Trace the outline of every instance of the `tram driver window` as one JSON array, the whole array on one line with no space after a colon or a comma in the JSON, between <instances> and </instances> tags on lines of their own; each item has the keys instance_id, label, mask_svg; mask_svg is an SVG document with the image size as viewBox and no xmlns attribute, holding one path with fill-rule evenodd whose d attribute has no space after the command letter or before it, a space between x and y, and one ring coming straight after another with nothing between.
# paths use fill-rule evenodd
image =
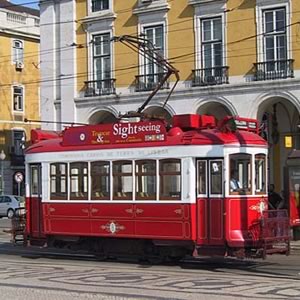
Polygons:
<instances>
[{"instance_id":1,"label":"tram driver window","mask_svg":"<svg viewBox=\"0 0 300 300\"><path fill-rule=\"evenodd\" d=\"M240 154L234 154L230 155L230 162L229 185L229 190L231 194L250 194L251 192L251 155L242 153Z\"/></svg>"},{"instance_id":2,"label":"tram driver window","mask_svg":"<svg viewBox=\"0 0 300 300\"><path fill-rule=\"evenodd\" d=\"M154 160L145 160L141 161L136 161L135 165L136 173L135 171L136 179L136 200L156 200L156 161Z\"/></svg>"},{"instance_id":3,"label":"tram driver window","mask_svg":"<svg viewBox=\"0 0 300 300\"><path fill-rule=\"evenodd\" d=\"M108 200L110 197L110 166L109 162L101 161L91 162L91 185L92 189L91 192L91 199L94 200Z\"/></svg>"},{"instance_id":4,"label":"tram driver window","mask_svg":"<svg viewBox=\"0 0 300 300\"><path fill-rule=\"evenodd\" d=\"M132 170L132 162L130 161L116 161L114 162L113 163L113 199L116 200L132 200L133 183Z\"/></svg>"},{"instance_id":5,"label":"tram driver window","mask_svg":"<svg viewBox=\"0 0 300 300\"><path fill-rule=\"evenodd\" d=\"M50 164L50 199L53 200L67 200L67 164L65 163L52 163L54 164Z\"/></svg>"},{"instance_id":6,"label":"tram driver window","mask_svg":"<svg viewBox=\"0 0 300 300\"><path fill-rule=\"evenodd\" d=\"M178 159L167 159L165 160L161 160L159 163L160 185L160 200L180 200L181 198L181 161Z\"/></svg>"}]
</instances>

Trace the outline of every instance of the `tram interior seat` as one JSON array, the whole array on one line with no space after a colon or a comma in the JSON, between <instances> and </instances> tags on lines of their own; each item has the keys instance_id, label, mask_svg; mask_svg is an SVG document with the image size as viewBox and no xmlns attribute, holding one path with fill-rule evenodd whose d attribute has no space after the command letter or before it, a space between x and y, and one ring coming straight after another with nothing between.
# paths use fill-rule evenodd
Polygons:
<instances>
[{"instance_id":1,"label":"tram interior seat","mask_svg":"<svg viewBox=\"0 0 300 300\"><path fill-rule=\"evenodd\" d=\"M94 196L98 198L100 198L104 197L104 194L101 192L95 192L95 195Z\"/></svg>"}]
</instances>

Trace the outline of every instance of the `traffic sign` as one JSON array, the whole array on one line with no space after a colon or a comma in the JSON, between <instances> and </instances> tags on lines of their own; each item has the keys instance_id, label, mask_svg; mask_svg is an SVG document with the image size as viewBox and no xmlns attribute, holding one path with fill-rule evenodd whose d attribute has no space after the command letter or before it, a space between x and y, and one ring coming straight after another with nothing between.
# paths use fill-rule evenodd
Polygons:
<instances>
[{"instance_id":1,"label":"traffic sign","mask_svg":"<svg viewBox=\"0 0 300 300\"><path fill-rule=\"evenodd\" d=\"M24 177L23 173L19 172L16 172L14 176L14 178L17 183L21 183L24 179Z\"/></svg>"}]
</instances>

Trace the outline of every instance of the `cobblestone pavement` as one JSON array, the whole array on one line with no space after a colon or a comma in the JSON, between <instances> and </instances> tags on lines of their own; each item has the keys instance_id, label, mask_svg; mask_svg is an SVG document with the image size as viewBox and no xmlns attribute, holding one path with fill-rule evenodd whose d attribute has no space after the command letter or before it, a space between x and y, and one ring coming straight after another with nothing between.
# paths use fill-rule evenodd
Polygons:
<instances>
[{"instance_id":1,"label":"cobblestone pavement","mask_svg":"<svg viewBox=\"0 0 300 300\"><path fill-rule=\"evenodd\" d=\"M45 254L37 255L30 255L25 248L20 247L20 253L15 256L12 245L8 243L9 236L0 234L0 300L35 300L39 299L48 300L68 300L87 299L114 300L143 299L147 300L184 299L210 300L277 299L300 299L300 261L296 258L300 253L300 242L292 242L292 255L286 258L281 256L280 261L287 261L286 267L282 267L275 256L266 261L226 262L200 262L195 264L191 262L186 264L171 266L155 265L143 265L134 263L101 261L63 257L56 258Z\"/></svg>"},{"instance_id":2,"label":"cobblestone pavement","mask_svg":"<svg viewBox=\"0 0 300 300\"><path fill-rule=\"evenodd\" d=\"M212 268L199 268L184 269L179 266L160 266L140 265L132 263L106 262L78 260L57 260L40 257L34 259L24 253L22 257L1 255L0 280L0 299L30 300L35 299L51 300L60 299L66 300L77 299L103 299L107 300L134 299L213 299L228 299L300 299L300 280L284 276L278 277L273 274L252 273L247 271L247 264L244 269L237 265L238 272L229 269L217 264Z\"/></svg>"}]
</instances>

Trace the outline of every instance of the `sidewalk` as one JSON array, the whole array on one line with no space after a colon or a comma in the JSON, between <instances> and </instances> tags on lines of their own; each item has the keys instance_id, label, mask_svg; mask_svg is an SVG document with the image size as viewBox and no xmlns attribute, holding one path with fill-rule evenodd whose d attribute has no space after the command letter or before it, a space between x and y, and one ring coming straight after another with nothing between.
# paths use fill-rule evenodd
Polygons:
<instances>
[{"instance_id":1,"label":"sidewalk","mask_svg":"<svg viewBox=\"0 0 300 300\"><path fill-rule=\"evenodd\" d=\"M300 250L300 240L291 240L290 245L291 246L291 250Z\"/></svg>"}]
</instances>

